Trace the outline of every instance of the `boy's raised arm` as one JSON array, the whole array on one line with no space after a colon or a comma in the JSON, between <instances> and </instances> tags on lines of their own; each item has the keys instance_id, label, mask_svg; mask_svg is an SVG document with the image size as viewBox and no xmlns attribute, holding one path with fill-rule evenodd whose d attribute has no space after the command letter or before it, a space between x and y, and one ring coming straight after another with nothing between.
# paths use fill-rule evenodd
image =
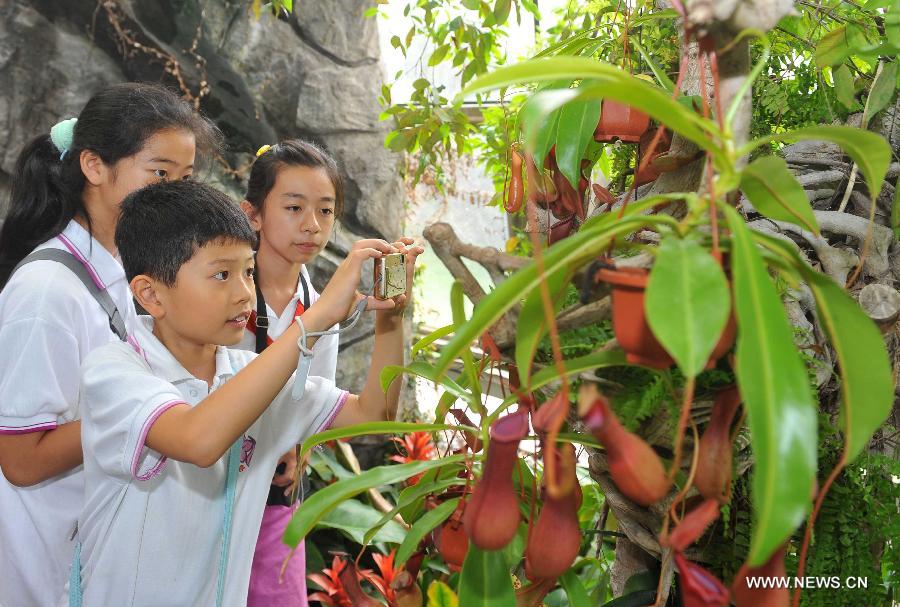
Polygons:
<instances>
[{"instance_id":1,"label":"boy's raised arm","mask_svg":"<svg viewBox=\"0 0 900 607\"><path fill-rule=\"evenodd\" d=\"M148 447L168 457L206 467L212 465L224 455L230 446L266 409L284 386L296 368L299 353L297 347L300 331L295 323L262 353L231 379L194 407L184 404L174 406L164 411L153 423L145 440ZM356 243L346 259L341 263L319 299L301 317L308 332L324 331L344 319L357 300L356 288L359 283L361 267L365 260L394 252L394 248L381 240L364 240ZM395 305L393 301L377 302L373 300L372 307L390 308ZM315 339L310 338L306 346L311 347Z\"/></svg>"}]
</instances>

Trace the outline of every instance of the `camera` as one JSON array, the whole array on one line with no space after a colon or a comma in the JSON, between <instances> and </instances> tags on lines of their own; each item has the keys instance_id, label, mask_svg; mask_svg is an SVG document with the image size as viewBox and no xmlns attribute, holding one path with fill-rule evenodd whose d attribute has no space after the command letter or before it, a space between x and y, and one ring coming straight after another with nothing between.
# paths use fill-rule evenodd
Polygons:
<instances>
[{"instance_id":1,"label":"camera","mask_svg":"<svg viewBox=\"0 0 900 607\"><path fill-rule=\"evenodd\" d=\"M376 299L385 300L405 294L407 289L406 256L397 252L375 260L374 267L374 295Z\"/></svg>"}]
</instances>

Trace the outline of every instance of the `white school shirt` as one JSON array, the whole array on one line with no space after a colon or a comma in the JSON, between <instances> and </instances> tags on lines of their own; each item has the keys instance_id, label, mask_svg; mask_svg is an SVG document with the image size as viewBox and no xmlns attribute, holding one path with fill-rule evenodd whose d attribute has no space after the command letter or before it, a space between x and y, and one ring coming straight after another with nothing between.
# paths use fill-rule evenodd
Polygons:
<instances>
[{"instance_id":1,"label":"white school shirt","mask_svg":"<svg viewBox=\"0 0 900 607\"><path fill-rule=\"evenodd\" d=\"M212 606L215 601L222 533L227 455L208 469L169 459L145 446L146 436L157 417L178 403L197 404L208 395L207 383L190 375L152 333L152 319L142 316L135 334L143 354L122 343L112 343L95 350L84 363L81 395L85 485L85 506L79 521L84 605L125 607ZM245 607L253 554L272 473L280 456L292 446L330 424L349 395L324 378L309 377L302 400L291 400L292 381L287 383L270 406L244 434L234 507L223 606ZM218 347L213 391L256 357L255 353Z\"/></svg>"},{"instance_id":2,"label":"white school shirt","mask_svg":"<svg viewBox=\"0 0 900 607\"><path fill-rule=\"evenodd\" d=\"M339 345L339 334L324 335L317 340L312 349L313 353L313 358L310 365L309 375L322 377L333 380L335 379ZM296 292L280 316L276 315L270 305L266 302L266 313L270 320L270 325L266 334L272 339L276 339L286 331L294 321L294 313L299 302L303 301L303 287L298 280ZM233 347L256 352L256 334L247 329L239 343ZM319 294L312 286L306 266L302 265L300 280L305 280L309 291L309 299L310 307L318 300Z\"/></svg>"},{"instance_id":3,"label":"white school shirt","mask_svg":"<svg viewBox=\"0 0 900 607\"><path fill-rule=\"evenodd\" d=\"M109 327L108 316L74 273L58 262L44 260L29 263L15 273L0 293L0 434L18 434L46 430L80 418L77 402L81 363L90 351L118 338ZM17 488L0 475L0 602L8 607L43 607L54 604L63 591L73 553L72 533L84 499L82 466L31 487ZM73 219L61 234L38 246L37 250L51 248L68 250L85 262L98 282L105 286L130 332L138 322L124 272L118 260Z\"/></svg>"}]
</instances>

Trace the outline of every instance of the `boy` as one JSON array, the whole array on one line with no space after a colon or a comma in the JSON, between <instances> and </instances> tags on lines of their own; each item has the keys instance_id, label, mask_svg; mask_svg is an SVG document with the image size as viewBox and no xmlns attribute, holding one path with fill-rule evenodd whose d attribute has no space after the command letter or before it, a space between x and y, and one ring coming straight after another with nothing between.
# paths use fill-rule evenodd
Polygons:
<instances>
[{"instance_id":1,"label":"boy","mask_svg":"<svg viewBox=\"0 0 900 607\"><path fill-rule=\"evenodd\" d=\"M115 240L134 296L148 313L135 333L140 352L123 343L111 343L90 353L83 367L81 395L86 501L79 523L81 586L84 605L148 606L152 605L245 606L252 555L272 472L280 455L312 434L326 428L394 417L398 390L389 394L387 407L378 380L382 367L402 363L402 312L407 296L387 301L368 300L376 312L376 343L366 384L360 396L351 395L321 377L307 378L301 400L293 400L291 376L298 363L300 331L296 323L260 355L220 346L240 341L253 305L253 232L242 210L225 195L200 183L187 181L157 184L136 192L124 200ZM315 304L301 316L306 332L323 331L344 320L355 306L362 263L413 242L404 238L396 247L379 240L358 241ZM407 249L410 273L421 247Z\"/></svg>"}]
</instances>

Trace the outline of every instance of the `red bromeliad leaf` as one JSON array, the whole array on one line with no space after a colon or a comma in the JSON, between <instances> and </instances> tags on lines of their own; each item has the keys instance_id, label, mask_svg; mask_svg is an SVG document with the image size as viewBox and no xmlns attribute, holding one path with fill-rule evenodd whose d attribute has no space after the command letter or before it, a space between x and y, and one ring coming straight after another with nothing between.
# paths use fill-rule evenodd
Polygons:
<instances>
[{"instance_id":1,"label":"red bromeliad leaf","mask_svg":"<svg viewBox=\"0 0 900 607\"><path fill-rule=\"evenodd\" d=\"M395 591L392 586L394 580L402 568L394 568L394 559L396 552L396 547L389 555L377 554L373 554L373 558L379 570L380 575L370 571L361 572L362 576L371 583L378 591L390 604L395 598Z\"/></svg>"},{"instance_id":2,"label":"red bromeliad leaf","mask_svg":"<svg viewBox=\"0 0 900 607\"><path fill-rule=\"evenodd\" d=\"M325 568L322 573L313 573L306 577L324 589L325 593L319 592L309 595L309 600L316 600L330 607L354 607L343 586L340 575L345 567L345 563L339 556L334 556L331 569Z\"/></svg>"},{"instance_id":3,"label":"red bromeliad leaf","mask_svg":"<svg viewBox=\"0 0 900 607\"><path fill-rule=\"evenodd\" d=\"M349 597L352 607L382 607L379 602L365 594L360 584L360 579L373 573L369 570L360 571L353 560L348 560L339 575L339 579L343 586L347 596Z\"/></svg>"},{"instance_id":4,"label":"red bromeliad leaf","mask_svg":"<svg viewBox=\"0 0 900 607\"><path fill-rule=\"evenodd\" d=\"M402 446L405 450L405 454L399 455L393 455L388 459L400 463L408 463L414 461L424 461L433 459L436 454L435 448L430 432L413 432L403 436L402 438L394 437L391 440ZM421 473L410 477L407 481L407 485L415 485L423 475Z\"/></svg>"}]
</instances>

